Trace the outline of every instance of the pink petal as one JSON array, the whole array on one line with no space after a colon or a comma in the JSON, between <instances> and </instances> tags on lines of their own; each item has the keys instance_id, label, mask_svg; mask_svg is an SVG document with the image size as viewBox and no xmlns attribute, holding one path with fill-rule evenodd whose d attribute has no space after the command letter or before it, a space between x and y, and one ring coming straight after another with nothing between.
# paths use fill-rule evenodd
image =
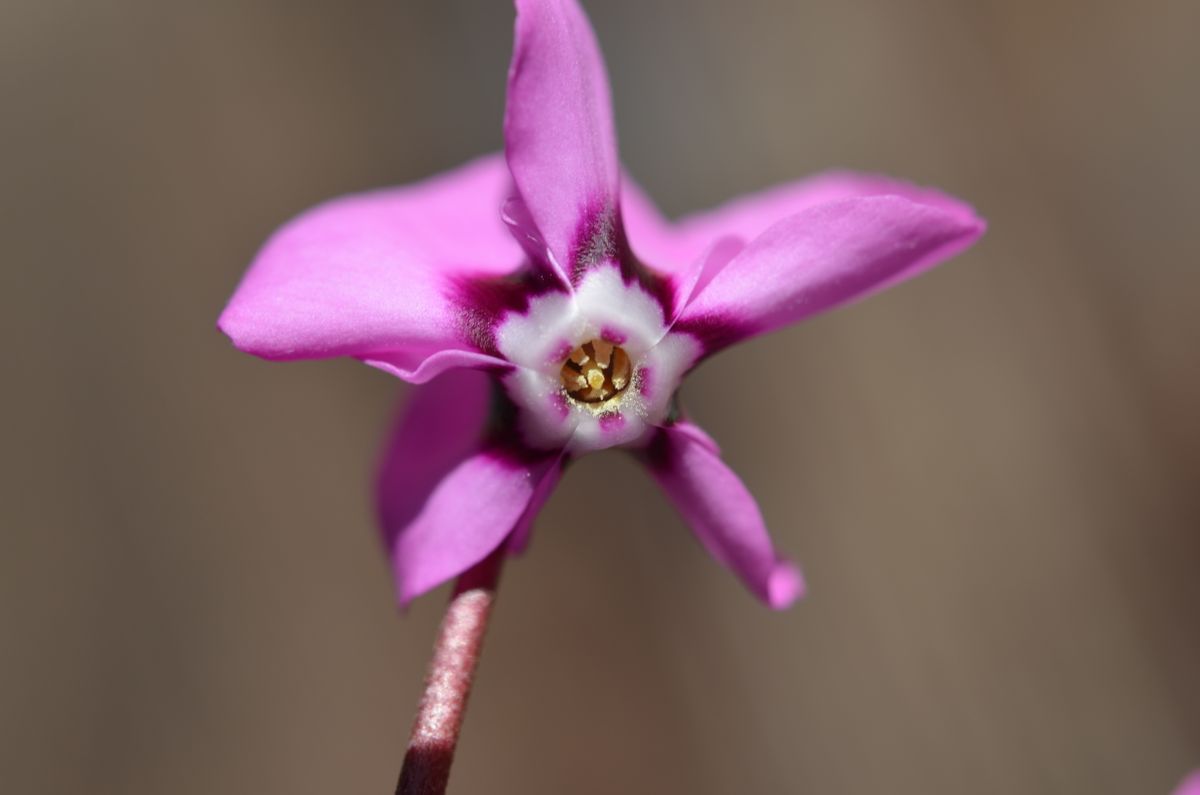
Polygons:
<instances>
[{"instance_id":1,"label":"pink petal","mask_svg":"<svg viewBox=\"0 0 1200 795\"><path fill-rule=\"evenodd\" d=\"M622 181L621 207L625 230L631 250L638 260L663 276L667 285L664 291L670 300L664 302L670 321L678 317L692 295L698 293L744 246L744 239L734 234L712 236L694 250L687 238L664 217L644 191L626 174Z\"/></svg>"},{"instance_id":2,"label":"pink petal","mask_svg":"<svg viewBox=\"0 0 1200 795\"><path fill-rule=\"evenodd\" d=\"M683 217L675 227L676 240L685 256L676 264L681 266L689 263L717 237L732 235L747 240L753 240L777 222L811 207L829 202L858 197L888 195L901 196L919 204L941 207L949 212L973 215L971 209L958 200L939 191L878 175L840 171L835 171L780 185L752 194L736 198L719 207Z\"/></svg>"},{"instance_id":3,"label":"pink petal","mask_svg":"<svg viewBox=\"0 0 1200 795\"><path fill-rule=\"evenodd\" d=\"M631 249L637 258L663 274L671 274L696 261L712 242L728 233L717 233L693 248L677 227L663 215L650 197L628 173L624 173L621 182L621 212L625 230Z\"/></svg>"},{"instance_id":4,"label":"pink petal","mask_svg":"<svg viewBox=\"0 0 1200 795\"><path fill-rule=\"evenodd\" d=\"M731 257L728 252L739 243L756 238L775 223L810 207L850 198L885 195L901 196L919 204L942 208L951 213L963 213L973 216L971 209L957 200L938 191L877 175L848 172L829 172L734 199L717 208L684 217L676 224L667 221L649 198L627 174L622 181L622 213L630 246L640 259L653 269L670 277L677 315Z\"/></svg>"},{"instance_id":5,"label":"pink petal","mask_svg":"<svg viewBox=\"0 0 1200 795\"><path fill-rule=\"evenodd\" d=\"M559 454L535 455L482 442L490 406L492 384L489 376L470 370L453 370L414 390L406 410L393 433L378 477L378 510L397 583L398 599L403 604L455 577L491 553L523 522L526 529L536 500L546 497L543 481L557 476Z\"/></svg>"},{"instance_id":6,"label":"pink petal","mask_svg":"<svg viewBox=\"0 0 1200 795\"><path fill-rule=\"evenodd\" d=\"M524 255L501 219L500 208L512 189L504 159L494 154L419 184L339 198L306 212L279 230L260 252L217 323L239 349L267 358L284 360L349 355L378 361L402 377L423 381L458 359L445 356L421 370L423 362L445 352L470 353L461 363L480 364L478 346L471 340L468 308L456 291L464 279L512 274L524 263Z\"/></svg>"},{"instance_id":7,"label":"pink petal","mask_svg":"<svg viewBox=\"0 0 1200 795\"><path fill-rule=\"evenodd\" d=\"M716 208L685 216L676 223L667 221L646 194L626 174L622 184L622 209L631 248L650 266L663 273L674 273L691 267L716 240L727 236L750 241L775 223L815 205L850 198L879 195L893 195L905 197L917 203L943 207L950 211L970 211L961 202L936 190L877 175L848 172L828 172L736 198Z\"/></svg>"},{"instance_id":8,"label":"pink petal","mask_svg":"<svg viewBox=\"0 0 1200 795\"><path fill-rule=\"evenodd\" d=\"M798 569L775 553L756 502L736 475L721 461L716 444L694 424L681 422L662 430L647 452L646 459L650 472L691 527L702 544L713 557L736 573L753 593L774 609L784 609L803 593L804 585Z\"/></svg>"},{"instance_id":9,"label":"pink petal","mask_svg":"<svg viewBox=\"0 0 1200 795\"><path fill-rule=\"evenodd\" d=\"M1175 790L1174 795L1200 795L1200 769L1189 775L1185 780L1180 783L1179 787Z\"/></svg>"},{"instance_id":10,"label":"pink petal","mask_svg":"<svg viewBox=\"0 0 1200 795\"><path fill-rule=\"evenodd\" d=\"M741 238L734 236L727 236L716 239L700 257L689 266L680 270L671 280L673 291L673 304L672 323L682 316L693 296L700 294L719 273L744 250L746 244Z\"/></svg>"},{"instance_id":11,"label":"pink petal","mask_svg":"<svg viewBox=\"0 0 1200 795\"><path fill-rule=\"evenodd\" d=\"M534 521L551 495L563 472L566 459L563 458L550 468L536 486L529 504L514 528L508 540L508 551L515 555L523 553L528 545Z\"/></svg>"},{"instance_id":12,"label":"pink petal","mask_svg":"<svg viewBox=\"0 0 1200 795\"><path fill-rule=\"evenodd\" d=\"M517 14L513 59L510 67L505 125L506 155L516 186L547 247L562 271L572 276L589 265L588 258L613 254L616 246L619 179L617 147L607 76L601 53L587 17L575 0L516 0Z\"/></svg>"},{"instance_id":13,"label":"pink petal","mask_svg":"<svg viewBox=\"0 0 1200 795\"><path fill-rule=\"evenodd\" d=\"M681 313L676 329L692 333L704 340L710 352L742 339L794 323L819 312L865 296L917 274L965 249L981 236L986 226L967 206L951 202L919 203L901 196L889 195L846 199L815 205L771 226L721 269Z\"/></svg>"}]
</instances>

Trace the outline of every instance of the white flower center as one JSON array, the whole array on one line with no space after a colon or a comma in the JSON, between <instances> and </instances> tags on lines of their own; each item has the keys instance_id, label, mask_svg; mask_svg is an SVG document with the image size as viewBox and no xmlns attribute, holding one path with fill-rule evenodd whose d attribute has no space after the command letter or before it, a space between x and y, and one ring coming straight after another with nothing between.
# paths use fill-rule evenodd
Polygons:
<instances>
[{"instance_id":1,"label":"white flower center","mask_svg":"<svg viewBox=\"0 0 1200 795\"><path fill-rule=\"evenodd\" d=\"M516 368L503 379L507 392L519 409L518 428L527 445L545 449L563 447L575 454L614 446L643 444L655 427L665 421L681 377L696 360L701 350L698 342L688 335L669 333L660 304L636 283L625 283L615 266L592 269L571 294L555 292L532 298L527 312L509 312L497 329L497 348Z\"/></svg>"}]
</instances>

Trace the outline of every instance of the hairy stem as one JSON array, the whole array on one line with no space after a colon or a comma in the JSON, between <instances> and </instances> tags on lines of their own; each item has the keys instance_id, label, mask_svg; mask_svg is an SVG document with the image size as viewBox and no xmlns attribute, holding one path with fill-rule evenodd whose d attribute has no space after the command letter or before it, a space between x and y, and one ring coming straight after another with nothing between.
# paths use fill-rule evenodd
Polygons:
<instances>
[{"instance_id":1,"label":"hairy stem","mask_svg":"<svg viewBox=\"0 0 1200 795\"><path fill-rule=\"evenodd\" d=\"M496 593L503 557L503 547L460 576L441 625L423 694L418 710L396 790L396 795L444 795L475 672Z\"/></svg>"}]
</instances>

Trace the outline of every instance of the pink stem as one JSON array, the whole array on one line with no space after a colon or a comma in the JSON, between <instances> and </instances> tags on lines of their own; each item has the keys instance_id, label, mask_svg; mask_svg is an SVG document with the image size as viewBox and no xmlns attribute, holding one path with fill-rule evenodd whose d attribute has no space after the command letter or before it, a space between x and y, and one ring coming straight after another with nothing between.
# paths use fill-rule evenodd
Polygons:
<instances>
[{"instance_id":1,"label":"pink stem","mask_svg":"<svg viewBox=\"0 0 1200 795\"><path fill-rule=\"evenodd\" d=\"M395 795L441 795L445 793L454 754L490 614L495 600L503 556L503 547L461 575L442 621L423 695L405 756Z\"/></svg>"}]
</instances>

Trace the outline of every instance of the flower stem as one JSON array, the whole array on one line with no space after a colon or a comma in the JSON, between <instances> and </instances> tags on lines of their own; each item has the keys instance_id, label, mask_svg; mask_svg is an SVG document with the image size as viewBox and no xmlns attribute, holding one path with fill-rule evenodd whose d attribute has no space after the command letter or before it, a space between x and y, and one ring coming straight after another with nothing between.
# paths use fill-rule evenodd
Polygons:
<instances>
[{"instance_id":1,"label":"flower stem","mask_svg":"<svg viewBox=\"0 0 1200 795\"><path fill-rule=\"evenodd\" d=\"M400 774L396 795L444 795L475 672L496 593L503 557L503 546L460 576L440 627L426 683Z\"/></svg>"}]
</instances>

